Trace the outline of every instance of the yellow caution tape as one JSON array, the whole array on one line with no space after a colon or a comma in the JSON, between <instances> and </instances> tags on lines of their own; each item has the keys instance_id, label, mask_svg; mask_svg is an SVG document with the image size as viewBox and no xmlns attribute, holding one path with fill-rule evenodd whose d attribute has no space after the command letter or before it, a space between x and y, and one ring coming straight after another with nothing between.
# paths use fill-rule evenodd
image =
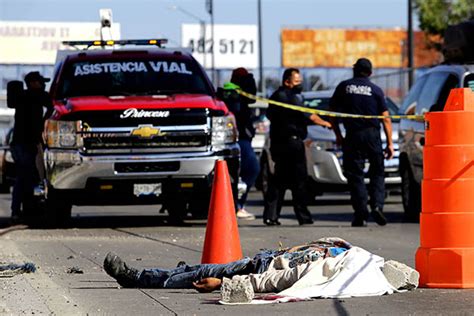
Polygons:
<instances>
[{"instance_id":1,"label":"yellow caution tape","mask_svg":"<svg viewBox=\"0 0 474 316\"><path fill-rule=\"evenodd\" d=\"M283 107L286 108L303 112L307 113L316 114L323 116L343 118L351 118L374 119L382 119L386 118L397 119L408 119L413 120L424 121L424 115L390 115L386 116L382 115L368 115L352 114L321 110L288 104L281 102L268 99L256 96L257 95L250 94L239 89L236 89L236 92L241 95L254 100Z\"/></svg>"}]
</instances>

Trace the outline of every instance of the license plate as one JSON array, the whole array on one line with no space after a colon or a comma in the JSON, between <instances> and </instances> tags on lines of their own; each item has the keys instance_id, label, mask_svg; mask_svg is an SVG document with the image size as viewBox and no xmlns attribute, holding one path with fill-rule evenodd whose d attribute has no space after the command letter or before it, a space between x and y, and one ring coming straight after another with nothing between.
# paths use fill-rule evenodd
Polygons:
<instances>
[{"instance_id":1,"label":"license plate","mask_svg":"<svg viewBox=\"0 0 474 316\"><path fill-rule=\"evenodd\" d=\"M135 196L148 196L152 195L157 196L161 195L162 191L162 184L160 183L151 183L147 184L134 184L134 191L133 191Z\"/></svg>"}]
</instances>

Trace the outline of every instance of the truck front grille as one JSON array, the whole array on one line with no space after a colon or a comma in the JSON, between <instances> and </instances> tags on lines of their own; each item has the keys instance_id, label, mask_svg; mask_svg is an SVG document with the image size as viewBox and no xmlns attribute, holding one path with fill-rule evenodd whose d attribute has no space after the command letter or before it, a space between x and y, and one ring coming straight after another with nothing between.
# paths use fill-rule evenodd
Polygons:
<instances>
[{"instance_id":1,"label":"truck front grille","mask_svg":"<svg viewBox=\"0 0 474 316\"><path fill-rule=\"evenodd\" d=\"M115 163L114 166L116 173L142 173L165 172L175 172L179 170L180 166L180 161L170 161L168 162L160 162L138 163Z\"/></svg>"},{"instance_id":2,"label":"truck front grille","mask_svg":"<svg viewBox=\"0 0 474 316\"><path fill-rule=\"evenodd\" d=\"M92 155L98 154L159 153L200 152L207 151L210 144L211 132L210 120L208 111L201 109L179 110L170 110L169 117L151 118L124 120L117 119L118 114L114 112L108 114L113 118L106 120L106 113L99 113L95 116L90 113L84 113L81 119L83 129L79 132L83 140L83 153Z\"/></svg>"},{"instance_id":3,"label":"truck front grille","mask_svg":"<svg viewBox=\"0 0 474 316\"><path fill-rule=\"evenodd\" d=\"M141 139L133 136L127 137L120 136L104 137L88 137L83 140L85 151L108 149L112 150L127 149L133 149L137 150L142 149L146 150L153 149L165 149L196 148L196 149L207 146L208 140L208 136L204 134L200 135L184 136L175 135L155 137L148 139Z\"/></svg>"}]
</instances>

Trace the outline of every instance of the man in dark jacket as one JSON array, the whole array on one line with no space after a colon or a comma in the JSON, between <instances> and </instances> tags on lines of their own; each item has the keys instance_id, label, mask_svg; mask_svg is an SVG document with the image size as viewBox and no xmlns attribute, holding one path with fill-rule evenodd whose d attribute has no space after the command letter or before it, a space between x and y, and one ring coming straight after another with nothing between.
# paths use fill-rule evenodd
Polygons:
<instances>
[{"instance_id":1,"label":"man in dark jacket","mask_svg":"<svg viewBox=\"0 0 474 316\"><path fill-rule=\"evenodd\" d=\"M269 179L268 191L265 197L264 222L268 226L280 225L279 218L286 188L292 191L294 211L300 225L313 223L312 217L307 207L307 193L306 189L307 171L304 140L307 136L307 126L312 123L330 128L332 124L321 119L318 115L305 113L270 104L267 112L267 116L271 122L270 129L270 135L271 141L270 150L275 166L274 176ZM270 99L292 105L304 106L302 94L302 78L298 69L290 68L284 71L281 87L273 93Z\"/></svg>"},{"instance_id":2,"label":"man in dark jacket","mask_svg":"<svg viewBox=\"0 0 474 316\"><path fill-rule=\"evenodd\" d=\"M344 119L343 122L346 132L344 139L337 123L333 122L334 131L338 142L343 148L343 165L350 189L352 206L354 210L354 218L351 226L360 227L367 226L368 212L367 204L368 200L367 190L364 180L364 168L365 160L368 159L370 164L369 172L370 180L370 204L372 211L372 216L377 224L385 226L386 220L383 211L385 193L384 174L384 151L386 159L391 159L394 153L391 122L389 117L382 119ZM338 85L330 102L331 109L345 113L367 115L389 115L386 105L383 91L369 80L372 70L371 61L365 58L359 58L353 67L354 78L342 82ZM382 122L388 146L383 150L380 132L380 120Z\"/></svg>"},{"instance_id":3,"label":"man in dark jacket","mask_svg":"<svg viewBox=\"0 0 474 316\"><path fill-rule=\"evenodd\" d=\"M33 190L38 181L38 172L36 166L36 159L38 151L38 147L42 144L42 134L44 126L44 118L48 116L52 113L52 102L50 96L45 90L45 83L50 80L41 76L39 72L30 72L25 77L25 82L27 86L27 90L22 92L16 99L13 105L15 108L15 119L12 142L10 146L12 154L16 167L16 178L12 194L12 220L16 221L31 210L33 206ZM44 116L43 106L48 110Z\"/></svg>"}]
</instances>

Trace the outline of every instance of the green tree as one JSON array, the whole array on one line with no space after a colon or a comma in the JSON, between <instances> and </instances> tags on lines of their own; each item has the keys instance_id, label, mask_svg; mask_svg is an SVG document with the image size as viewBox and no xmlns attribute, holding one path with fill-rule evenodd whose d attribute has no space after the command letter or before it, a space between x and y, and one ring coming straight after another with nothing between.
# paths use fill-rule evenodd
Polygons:
<instances>
[{"instance_id":1,"label":"green tree","mask_svg":"<svg viewBox=\"0 0 474 316\"><path fill-rule=\"evenodd\" d=\"M448 26L462 22L474 18L474 0L414 0L414 8L419 18L420 24L420 29L431 35L442 35Z\"/></svg>"}]
</instances>

